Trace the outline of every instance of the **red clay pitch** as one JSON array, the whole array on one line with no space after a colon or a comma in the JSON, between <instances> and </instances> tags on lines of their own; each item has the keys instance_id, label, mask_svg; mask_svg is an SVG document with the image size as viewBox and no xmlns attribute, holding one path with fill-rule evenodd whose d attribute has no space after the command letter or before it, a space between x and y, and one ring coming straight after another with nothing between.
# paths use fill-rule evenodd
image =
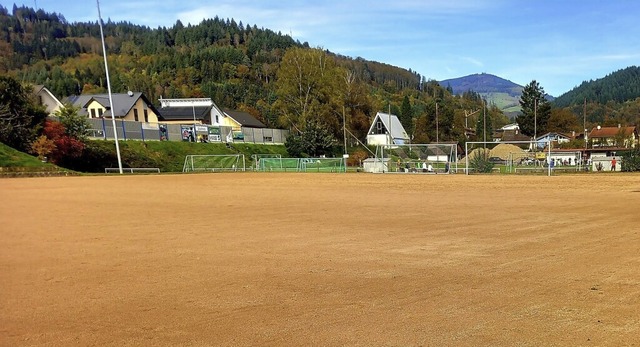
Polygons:
<instances>
[{"instance_id":1,"label":"red clay pitch","mask_svg":"<svg viewBox=\"0 0 640 347\"><path fill-rule=\"evenodd\" d=\"M0 346L88 346L208 345L305 346L618 346L639 344L640 327L640 175L608 174L545 176L480 176L393 174L221 174L0 179Z\"/></svg>"}]
</instances>

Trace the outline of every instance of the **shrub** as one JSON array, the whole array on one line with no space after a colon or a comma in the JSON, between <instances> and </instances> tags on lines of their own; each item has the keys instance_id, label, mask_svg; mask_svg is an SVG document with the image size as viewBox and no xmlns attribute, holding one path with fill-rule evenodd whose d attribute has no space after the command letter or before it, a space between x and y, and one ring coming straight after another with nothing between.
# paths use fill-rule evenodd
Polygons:
<instances>
[{"instance_id":1,"label":"shrub","mask_svg":"<svg viewBox=\"0 0 640 347\"><path fill-rule=\"evenodd\" d=\"M630 172L636 171L640 171L640 148L636 148L625 152L621 154L622 160L621 171Z\"/></svg>"},{"instance_id":2,"label":"shrub","mask_svg":"<svg viewBox=\"0 0 640 347\"><path fill-rule=\"evenodd\" d=\"M475 151L470 158L470 167L474 169L477 173L490 173L494 167L494 163L490 161L488 155L488 151Z\"/></svg>"}]
</instances>

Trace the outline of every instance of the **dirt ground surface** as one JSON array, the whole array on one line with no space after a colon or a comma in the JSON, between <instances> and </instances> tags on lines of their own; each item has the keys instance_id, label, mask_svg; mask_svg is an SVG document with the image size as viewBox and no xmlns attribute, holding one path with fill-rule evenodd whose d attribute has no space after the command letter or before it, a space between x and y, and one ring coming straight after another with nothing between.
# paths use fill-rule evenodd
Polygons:
<instances>
[{"instance_id":1,"label":"dirt ground surface","mask_svg":"<svg viewBox=\"0 0 640 347\"><path fill-rule=\"evenodd\" d=\"M598 174L547 176L483 176L400 174L235 174L112 176L0 179L0 344L4 346L154 346L640 346L640 175Z\"/></svg>"}]
</instances>

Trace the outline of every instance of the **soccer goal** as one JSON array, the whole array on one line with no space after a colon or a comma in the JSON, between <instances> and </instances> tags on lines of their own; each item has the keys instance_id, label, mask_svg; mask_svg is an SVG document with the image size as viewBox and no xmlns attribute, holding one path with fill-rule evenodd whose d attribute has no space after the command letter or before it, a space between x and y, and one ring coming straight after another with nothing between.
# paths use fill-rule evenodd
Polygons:
<instances>
[{"instance_id":1,"label":"soccer goal","mask_svg":"<svg viewBox=\"0 0 640 347\"><path fill-rule=\"evenodd\" d=\"M346 163L345 158L274 158L270 158L260 158L257 165L257 171L274 172L346 172Z\"/></svg>"},{"instance_id":2,"label":"soccer goal","mask_svg":"<svg viewBox=\"0 0 640 347\"><path fill-rule=\"evenodd\" d=\"M245 158L243 154L234 154L230 155L186 155L183 167L183 172L208 171L214 172L225 171L245 171Z\"/></svg>"},{"instance_id":3,"label":"soccer goal","mask_svg":"<svg viewBox=\"0 0 640 347\"><path fill-rule=\"evenodd\" d=\"M252 154L251 156L253 169L256 171L261 171L260 167L261 163L261 160L266 159L271 159L278 160L282 158L282 154Z\"/></svg>"},{"instance_id":4,"label":"soccer goal","mask_svg":"<svg viewBox=\"0 0 640 347\"><path fill-rule=\"evenodd\" d=\"M296 172L300 171L300 158L293 158L271 157L263 157L259 158L256 166L257 171L270 172Z\"/></svg>"},{"instance_id":5,"label":"soccer goal","mask_svg":"<svg viewBox=\"0 0 640 347\"><path fill-rule=\"evenodd\" d=\"M382 145L377 147L375 161L384 166L382 172L419 172L448 173L457 169L457 144L453 143L440 143L436 144L415 144L393 145Z\"/></svg>"},{"instance_id":6,"label":"soccer goal","mask_svg":"<svg viewBox=\"0 0 640 347\"><path fill-rule=\"evenodd\" d=\"M300 171L305 172L346 172L346 165L345 158L300 158Z\"/></svg>"},{"instance_id":7,"label":"soccer goal","mask_svg":"<svg viewBox=\"0 0 640 347\"><path fill-rule=\"evenodd\" d=\"M472 173L487 166L481 164L484 162L490 162L494 167L490 170L502 173L546 173L550 176L552 171L545 167L552 156L550 151L552 147L550 141L535 141L526 141L474 142L470 141L465 143L465 156L462 162L464 166L463 170L468 174ZM478 157L484 157L479 160Z\"/></svg>"}]
</instances>

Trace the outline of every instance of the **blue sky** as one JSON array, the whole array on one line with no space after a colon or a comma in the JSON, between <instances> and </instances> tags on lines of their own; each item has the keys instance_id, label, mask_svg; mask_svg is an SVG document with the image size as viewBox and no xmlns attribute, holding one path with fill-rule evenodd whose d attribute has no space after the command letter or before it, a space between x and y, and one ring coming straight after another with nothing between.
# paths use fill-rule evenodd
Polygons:
<instances>
[{"instance_id":1,"label":"blue sky","mask_svg":"<svg viewBox=\"0 0 640 347\"><path fill-rule=\"evenodd\" d=\"M430 79L441 80L485 72L505 78L522 85L536 79L548 94L559 96L586 80L597 79L617 70L640 63L640 0L427 0L363 1L341 0L313 1L179 0L102 0L100 4L103 18L155 27L162 26L170 27L179 19L185 24L196 24L205 18L232 18L240 22L289 34L295 39L343 55L377 61L413 70ZM63 14L68 21L97 21L96 1L34 0L14 3ZM1 4L11 10L14 2L0 0Z\"/></svg>"}]
</instances>

